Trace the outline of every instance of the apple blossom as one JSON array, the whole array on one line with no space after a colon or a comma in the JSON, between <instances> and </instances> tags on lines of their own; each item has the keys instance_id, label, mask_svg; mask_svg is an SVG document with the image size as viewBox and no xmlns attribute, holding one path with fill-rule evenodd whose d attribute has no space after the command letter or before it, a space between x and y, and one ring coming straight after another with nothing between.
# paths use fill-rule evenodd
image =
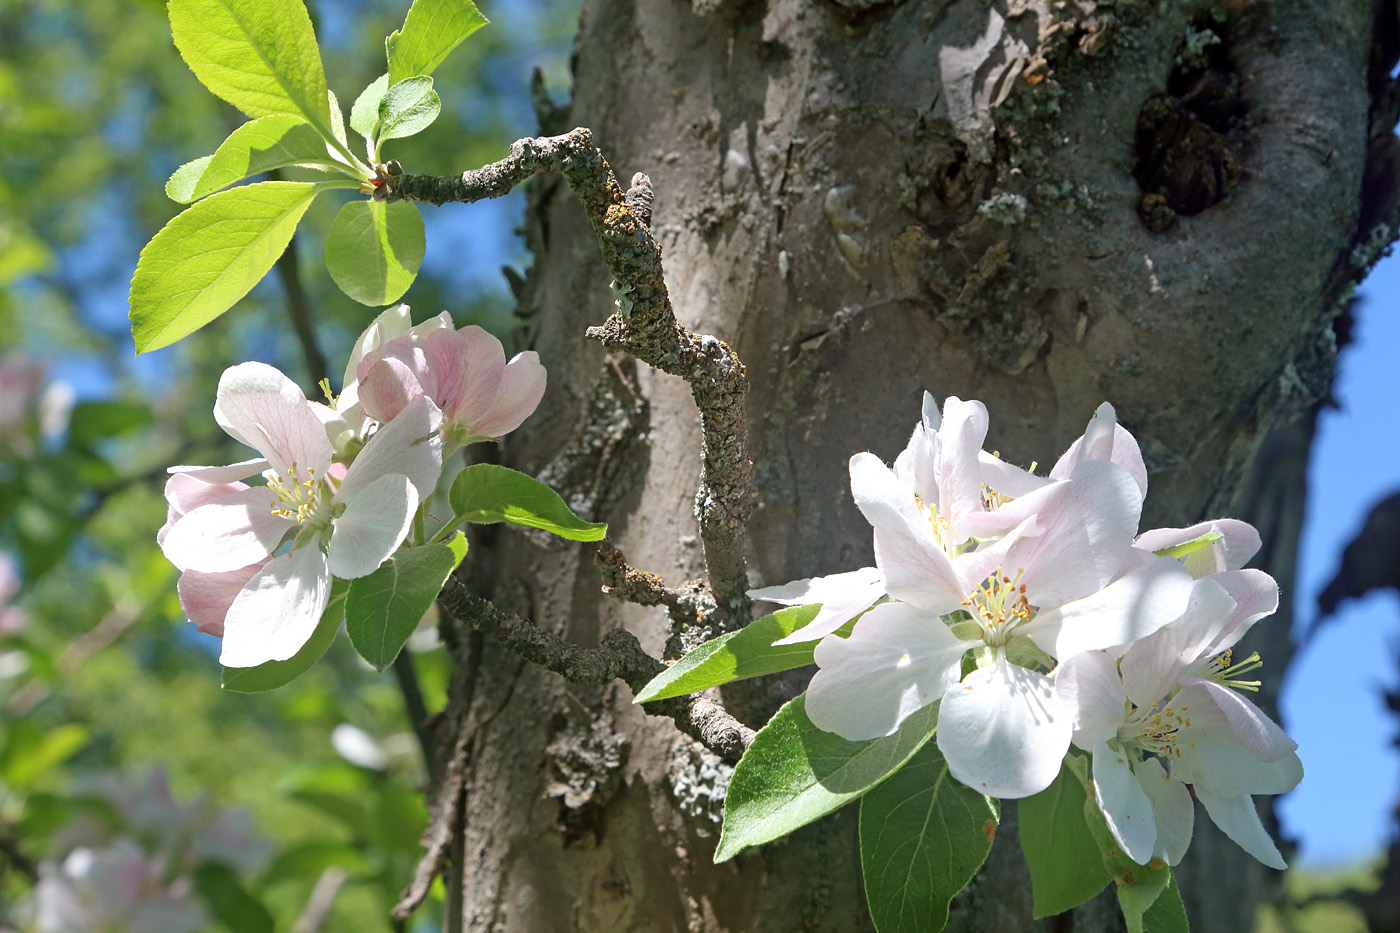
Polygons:
<instances>
[{"instance_id":1,"label":"apple blossom","mask_svg":"<svg viewBox=\"0 0 1400 933\"><path fill-rule=\"evenodd\" d=\"M1238 691L1257 689L1257 682L1240 681L1241 675L1259 666L1257 655L1234 664L1230 648L1254 621L1215 577L1207 577L1195 582L1188 610L1169 625L1128 647L1119 662L1104 652L1086 652L1064 660L1056 674L1056 690L1074 714L1073 744L1091 753L1094 794L1114 836L1129 856L1141 864L1156 856L1174 865L1183 856L1192 831L1191 788L1216 825L1262 863L1281 870L1285 864L1253 808L1252 795L1282 793L1293 788L1303 776L1294 741Z\"/></svg>"},{"instance_id":2,"label":"apple blossom","mask_svg":"<svg viewBox=\"0 0 1400 933\"><path fill-rule=\"evenodd\" d=\"M472 325L456 330L446 327L396 338L365 354L357 366L360 401L366 413L382 422L391 419L412 399L426 395L442 410L444 443L449 449L477 440L497 438L517 428L537 407L546 386L546 372L534 350L520 353L507 362L501 342L479 326Z\"/></svg>"},{"instance_id":3,"label":"apple blossom","mask_svg":"<svg viewBox=\"0 0 1400 933\"><path fill-rule=\"evenodd\" d=\"M36 889L36 926L39 933L195 933L207 928L208 918L196 898L188 876L167 882L165 861L147 855L133 841L123 839L104 849L76 848L59 865L46 861L40 865Z\"/></svg>"},{"instance_id":4,"label":"apple blossom","mask_svg":"<svg viewBox=\"0 0 1400 933\"><path fill-rule=\"evenodd\" d=\"M291 657L310 637L327 604L332 576L351 579L371 574L404 541L419 503L431 496L441 469L440 443L435 434L441 414L428 398L416 399L370 437L348 468L331 460L335 451L317 412L292 381L271 366L249 362L226 370L220 381L214 417L230 435L258 451L263 458L222 467L174 467L166 490L171 514L157 538L165 554L189 579L182 579L181 596L192 619L205 631L223 631L222 665L242 668ZM249 487L240 481L261 472L267 485ZM277 553L285 540L291 540L290 551Z\"/></svg>"}]
</instances>

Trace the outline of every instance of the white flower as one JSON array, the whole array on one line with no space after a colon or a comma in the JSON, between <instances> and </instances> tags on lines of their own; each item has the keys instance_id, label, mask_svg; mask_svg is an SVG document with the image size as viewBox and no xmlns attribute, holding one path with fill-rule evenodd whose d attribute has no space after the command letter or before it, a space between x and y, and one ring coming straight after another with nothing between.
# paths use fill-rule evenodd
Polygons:
<instances>
[{"instance_id":1,"label":"white flower","mask_svg":"<svg viewBox=\"0 0 1400 933\"><path fill-rule=\"evenodd\" d=\"M1285 864L1254 810L1251 795L1282 793L1295 787L1303 775L1295 744L1274 722L1236 691L1257 688L1257 682L1240 681L1241 675L1259 666L1257 655L1233 664L1230 648L1260 616L1259 607L1237 604L1217 575L1196 581L1187 611L1170 625L1128 647L1119 662L1107 653L1087 652L1063 661L1056 675L1057 691L1074 714L1074 744L1092 754L1095 796L1115 838L1140 865L1157 856L1174 865L1183 855L1191 835L1193 814L1188 784L1214 822L1244 849L1265 864L1282 870ZM1246 581L1250 592L1256 592L1259 571L1236 571L1235 583Z\"/></svg>"},{"instance_id":2,"label":"white flower","mask_svg":"<svg viewBox=\"0 0 1400 933\"><path fill-rule=\"evenodd\" d=\"M181 587L202 627L212 631L212 619L237 584L223 619L222 665L248 667L293 656L310 637L327 604L332 575L349 580L372 573L404 540L418 504L432 494L441 468L440 443L434 435L441 415L428 398L417 399L371 437L348 468L333 461L334 448L313 406L290 379L265 363L247 363L227 369L220 381L214 417L230 435L258 451L264 458L223 467L173 467L167 490L172 518L158 538L168 559L192 578ZM249 487L239 481L262 471L267 485ZM291 537L291 550L277 555L281 543ZM219 488L201 490L189 481Z\"/></svg>"}]
</instances>

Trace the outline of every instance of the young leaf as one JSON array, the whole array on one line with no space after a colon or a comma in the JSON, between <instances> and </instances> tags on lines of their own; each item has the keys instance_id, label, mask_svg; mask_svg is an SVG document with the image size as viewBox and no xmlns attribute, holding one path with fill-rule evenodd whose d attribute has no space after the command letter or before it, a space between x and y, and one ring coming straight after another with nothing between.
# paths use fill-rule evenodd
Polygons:
<instances>
[{"instance_id":1,"label":"young leaf","mask_svg":"<svg viewBox=\"0 0 1400 933\"><path fill-rule=\"evenodd\" d=\"M346 628L352 644L363 658L382 672L391 664L428 610L457 564L458 559L452 548L444 544L433 544L400 550L372 574L352 581L346 601Z\"/></svg>"},{"instance_id":2,"label":"young leaf","mask_svg":"<svg viewBox=\"0 0 1400 933\"><path fill-rule=\"evenodd\" d=\"M326 262L332 278L340 289L355 301L372 306L388 305L398 299L411 285L421 264L425 248L424 224L416 205L405 200L389 203L367 200L353 200L344 205L332 222L326 241Z\"/></svg>"},{"instance_id":3,"label":"young leaf","mask_svg":"<svg viewBox=\"0 0 1400 933\"><path fill-rule=\"evenodd\" d=\"M302 0L169 0L168 11L175 45L195 75L209 90L253 118L274 114L292 114L307 120L324 138L333 139L323 65L310 19Z\"/></svg>"},{"instance_id":4,"label":"young leaf","mask_svg":"<svg viewBox=\"0 0 1400 933\"><path fill-rule=\"evenodd\" d=\"M372 159L376 130L379 119L379 106L389 88L389 76L385 73L366 86L352 105L350 117L350 127L366 139L368 156Z\"/></svg>"},{"instance_id":5,"label":"young leaf","mask_svg":"<svg viewBox=\"0 0 1400 933\"><path fill-rule=\"evenodd\" d=\"M1172 546L1167 547L1154 551L1154 555L1161 557L1165 556L1183 559L1199 550L1223 539L1224 535L1219 532L1208 532L1191 540Z\"/></svg>"},{"instance_id":6,"label":"young leaf","mask_svg":"<svg viewBox=\"0 0 1400 933\"><path fill-rule=\"evenodd\" d=\"M811 664L816 642L777 646L772 643L813 620L820 608L819 604L787 608L758 619L742 629L703 643L690 651L646 685L632 702L643 703L693 693L733 681L787 670Z\"/></svg>"},{"instance_id":7,"label":"young leaf","mask_svg":"<svg viewBox=\"0 0 1400 933\"><path fill-rule=\"evenodd\" d=\"M1018 803L1020 844L1030 869L1033 895L1033 915L1038 918L1061 913L1089 900L1113 880L1104 866L1098 845L1085 820L1085 787L1066 765L1049 788Z\"/></svg>"},{"instance_id":8,"label":"young leaf","mask_svg":"<svg viewBox=\"0 0 1400 933\"><path fill-rule=\"evenodd\" d=\"M868 907L877 933L936 933L946 926L951 899L971 880L989 853L999 820L997 803L954 780L935 744L925 744L905 765L861 799L859 828L862 870Z\"/></svg>"},{"instance_id":9,"label":"young leaf","mask_svg":"<svg viewBox=\"0 0 1400 933\"><path fill-rule=\"evenodd\" d=\"M423 76L410 78L391 86L379 103L376 139L379 143L388 139L408 137L417 134L434 122L441 111L441 102L433 87L432 77Z\"/></svg>"},{"instance_id":10,"label":"young leaf","mask_svg":"<svg viewBox=\"0 0 1400 933\"><path fill-rule=\"evenodd\" d=\"M349 586L347 581L334 579L327 607L310 639L295 655L285 661L272 661L250 668L223 668L222 687L233 692L248 693L265 692L287 684L309 670L327 651L345 617L345 601Z\"/></svg>"},{"instance_id":11,"label":"young leaf","mask_svg":"<svg viewBox=\"0 0 1400 933\"><path fill-rule=\"evenodd\" d=\"M722 834L714 859L717 864L726 861L744 849L774 840L856 799L897 770L934 735L938 703L920 709L906 719L892 736L854 743L813 726L805 711L805 693L784 706L756 736L732 775L725 800Z\"/></svg>"},{"instance_id":12,"label":"young leaf","mask_svg":"<svg viewBox=\"0 0 1400 933\"><path fill-rule=\"evenodd\" d=\"M130 287L130 323L138 354L163 347L192 333L227 310L262 278L285 250L298 223L314 196L329 187L344 187L339 183L263 182L217 193L196 203L171 220L142 250Z\"/></svg>"},{"instance_id":13,"label":"young leaf","mask_svg":"<svg viewBox=\"0 0 1400 933\"><path fill-rule=\"evenodd\" d=\"M339 144L339 148L327 142L325 146L327 153L335 163L345 164L345 156L340 150L348 151L348 140L345 123L345 118L334 92L328 89L327 93L329 110L331 115L331 127L334 138Z\"/></svg>"},{"instance_id":14,"label":"young leaf","mask_svg":"<svg viewBox=\"0 0 1400 933\"><path fill-rule=\"evenodd\" d=\"M449 493L449 500L457 520L478 523L495 523L504 521L523 526L538 528L574 541L600 541L607 530L606 523L586 523L573 514L557 493L530 476L505 467L489 464L476 464L460 472L454 480Z\"/></svg>"},{"instance_id":15,"label":"young leaf","mask_svg":"<svg viewBox=\"0 0 1400 933\"><path fill-rule=\"evenodd\" d=\"M457 45L488 22L471 0L414 0L401 30L397 30L387 38L386 47L390 81L396 83L410 77L430 74Z\"/></svg>"},{"instance_id":16,"label":"young leaf","mask_svg":"<svg viewBox=\"0 0 1400 933\"><path fill-rule=\"evenodd\" d=\"M1143 916L1143 927L1152 933L1189 933L1189 923L1179 891L1173 876L1169 876L1167 885Z\"/></svg>"},{"instance_id":17,"label":"young leaf","mask_svg":"<svg viewBox=\"0 0 1400 933\"><path fill-rule=\"evenodd\" d=\"M188 203L197 200L251 176L275 168L298 164L311 165L328 170L338 170L339 164L328 155L325 141L300 117L278 114L259 118L244 124L229 136L212 156L186 164L172 175L166 186L167 195L177 202ZM191 167L203 163L202 171L195 172Z\"/></svg>"}]
</instances>

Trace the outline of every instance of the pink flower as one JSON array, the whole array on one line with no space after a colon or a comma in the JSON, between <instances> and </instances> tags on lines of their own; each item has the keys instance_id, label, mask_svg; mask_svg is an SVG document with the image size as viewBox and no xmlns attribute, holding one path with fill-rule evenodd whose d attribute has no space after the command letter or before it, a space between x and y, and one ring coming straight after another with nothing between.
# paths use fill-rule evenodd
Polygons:
<instances>
[{"instance_id":1,"label":"pink flower","mask_svg":"<svg viewBox=\"0 0 1400 933\"><path fill-rule=\"evenodd\" d=\"M455 330L440 327L425 334L413 333L392 340L364 355L357 368L359 400L365 412L376 420L389 421L413 399L426 395L442 410L444 445L450 448L478 440L498 438L518 427L537 407L546 386L546 372L535 351L520 352L507 363L502 343L483 329L474 325Z\"/></svg>"}]
</instances>

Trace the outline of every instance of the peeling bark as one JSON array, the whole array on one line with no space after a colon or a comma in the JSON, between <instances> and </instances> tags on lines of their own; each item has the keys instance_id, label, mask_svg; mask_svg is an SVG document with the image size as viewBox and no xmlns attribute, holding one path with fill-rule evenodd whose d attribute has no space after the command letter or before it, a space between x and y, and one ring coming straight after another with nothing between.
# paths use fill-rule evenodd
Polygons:
<instances>
[{"instance_id":1,"label":"peeling bark","mask_svg":"<svg viewBox=\"0 0 1400 933\"><path fill-rule=\"evenodd\" d=\"M1269 546L1258 561L1290 591L1310 416L1329 387L1336 350L1332 319L1397 225L1389 139L1395 36L1374 42L1370 5L1282 0L1194 3L900 0L588 0L580 22L574 95L566 115L542 105L543 134L584 124L621 177L647 173L672 307L680 323L731 345L748 368L750 448L758 494L747 558L754 586L854 569L870 562L870 533L848 496L846 460L862 449L893 459L918 416L920 391L984 399L993 415L989 446L1016 463L1050 462L1106 398L1140 440L1152 477L1144 528L1231 514L1260 523ZM453 727L476 730L465 813L465 929L484 931L866 931L852 809L722 866L710 865L728 766L662 720L645 718L621 683L576 688L487 641L473 685L474 712ZM533 179L527 230L538 263L519 292L527 342L550 366L550 389L532 427L505 451L514 466L551 477L631 558L673 590L705 573L696 509L702 431L688 385L640 364L628 385L641 401L598 402L614 360L582 334L612 313L614 296L586 215L563 184ZM586 648L625 627L655 656L667 642L668 608L620 604L603 595L591 545L551 550L507 531L478 590L503 608ZM1180 882L1196 931L1244 929L1278 880L1216 832L1203 813ZM953 905L950 930L1030 929L1030 892L1009 806L987 869ZM804 672L724 692L727 707L753 727L803 686ZM1286 615L1255 630L1267 661L1264 704L1271 707L1288 653ZM1107 930L1121 926L1108 894L1041 929Z\"/></svg>"}]
</instances>

